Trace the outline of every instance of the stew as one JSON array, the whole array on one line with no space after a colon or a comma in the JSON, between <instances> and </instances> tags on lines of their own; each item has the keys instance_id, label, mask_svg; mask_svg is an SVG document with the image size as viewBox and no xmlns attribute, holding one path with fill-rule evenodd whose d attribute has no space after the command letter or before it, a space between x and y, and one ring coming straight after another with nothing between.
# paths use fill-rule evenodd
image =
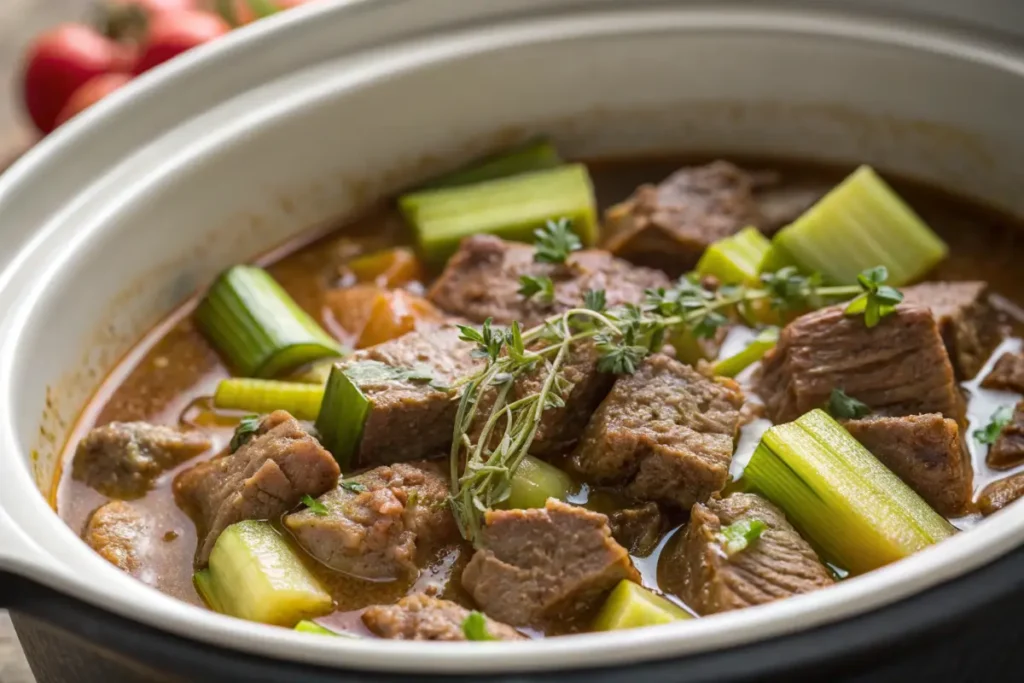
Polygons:
<instances>
[{"instance_id":1,"label":"stew","mask_svg":"<svg viewBox=\"0 0 1024 683\"><path fill-rule=\"evenodd\" d=\"M510 640L661 624L707 616L821 589L889 564L974 525L1024 493L1024 356L1021 352L1021 232L1013 220L949 195L875 173L778 160L633 159L568 162L541 139L424 183L330 234L305 237L255 265L238 264L142 340L89 403L68 444L54 495L59 515L108 561L168 594L233 616L322 635L437 640Z\"/></svg>"}]
</instances>

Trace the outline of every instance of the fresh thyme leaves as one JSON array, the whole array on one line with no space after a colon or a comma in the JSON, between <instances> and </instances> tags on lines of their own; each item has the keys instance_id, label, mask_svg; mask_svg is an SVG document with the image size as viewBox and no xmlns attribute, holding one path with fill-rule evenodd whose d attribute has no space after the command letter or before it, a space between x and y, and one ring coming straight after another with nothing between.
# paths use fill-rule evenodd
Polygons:
<instances>
[{"instance_id":1,"label":"fresh thyme leaves","mask_svg":"<svg viewBox=\"0 0 1024 683\"><path fill-rule=\"evenodd\" d=\"M761 519L738 520L722 529L720 533L723 551L730 556L742 551L758 540L767 527Z\"/></svg>"},{"instance_id":2,"label":"fresh thyme leaves","mask_svg":"<svg viewBox=\"0 0 1024 683\"><path fill-rule=\"evenodd\" d=\"M548 304L553 302L555 297L554 283L550 277L544 276L521 275L520 280L520 286L518 293L526 299L535 299L542 303Z\"/></svg>"},{"instance_id":3,"label":"fresh thyme leaves","mask_svg":"<svg viewBox=\"0 0 1024 683\"><path fill-rule=\"evenodd\" d=\"M326 506L308 494L302 496L301 501L315 516L325 516L328 514L328 510Z\"/></svg>"},{"instance_id":4,"label":"fresh thyme leaves","mask_svg":"<svg viewBox=\"0 0 1024 683\"><path fill-rule=\"evenodd\" d=\"M470 326L458 325L461 340L477 344L477 348L473 352L473 357L486 358L492 361L497 360L505 341L505 336L503 328L492 326L493 318L487 318L479 330Z\"/></svg>"},{"instance_id":5,"label":"fresh thyme leaves","mask_svg":"<svg viewBox=\"0 0 1024 683\"><path fill-rule=\"evenodd\" d=\"M462 629L465 636L469 641L493 641L498 639L489 633L485 616L480 612L475 610L470 612L462 622Z\"/></svg>"},{"instance_id":6,"label":"fresh thyme leaves","mask_svg":"<svg viewBox=\"0 0 1024 683\"><path fill-rule=\"evenodd\" d=\"M241 419L229 443L229 450L232 454L244 445L255 436L261 422L261 418L257 415L250 415Z\"/></svg>"},{"instance_id":7,"label":"fresh thyme leaves","mask_svg":"<svg viewBox=\"0 0 1024 683\"><path fill-rule=\"evenodd\" d=\"M396 367L378 361L364 360L347 366L344 371L351 381L357 385L371 384L392 381L433 382L433 377L431 369L425 366L405 367Z\"/></svg>"},{"instance_id":8,"label":"fresh thyme leaves","mask_svg":"<svg viewBox=\"0 0 1024 683\"><path fill-rule=\"evenodd\" d=\"M367 491L366 486L358 482L352 481L341 481L340 486L344 489L354 493L361 493Z\"/></svg>"},{"instance_id":9,"label":"fresh thyme leaves","mask_svg":"<svg viewBox=\"0 0 1024 683\"><path fill-rule=\"evenodd\" d=\"M973 432L974 437L979 443L990 445L996 442L1004 427L1009 424L1013 417L1013 410L1011 406L1003 406L999 407L992 415L988 424L984 427Z\"/></svg>"},{"instance_id":10,"label":"fresh thyme leaves","mask_svg":"<svg viewBox=\"0 0 1024 683\"><path fill-rule=\"evenodd\" d=\"M592 311L599 312L603 312L606 308L606 292L602 289L597 290L587 290L584 294L583 300L584 302L584 307Z\"/></svg>"},{"instance_id":11,"label":"fresh thyme leaves","mask_svg":"<svg viewBox=\"0 0 1024 683\"><path fill-rule=\"evenodd\" d=\"M864 315L865 325L870 328L876 326L881 318L891 313L904 298L902 293L893 287L884 284L888 277L887 269L883 266L878 266L866 270L860 273L857 278L863 292L850 302L844 311L848 315Z\"/></svg>"},{"instance_id":12,"label":"fresh thyme leaves","mask_svg":"<svg viewBox=\"0 0 1024 683\"><path fill-rule=\"evenodd\" d=\"M582 244L579 238L571 229L571 221L565 218L555 220L548 220L545 226L535 230L535 251L534 260L538 262L556 264L564 263L572 252L582 249Z\"/></svg>"},{"instance_id":13,"label":"fresh thyme leaves","mask_svg":"<svg viewBox=\"0 0 1024 683\"><path fill-rule=\"evenodd\" d=\"M869 414L871 410L866 404L848 395L841 389L836 388L832 390L827 407L827 412L833 417L837 419L859 419Z\"/></svg>"}]
</instances>

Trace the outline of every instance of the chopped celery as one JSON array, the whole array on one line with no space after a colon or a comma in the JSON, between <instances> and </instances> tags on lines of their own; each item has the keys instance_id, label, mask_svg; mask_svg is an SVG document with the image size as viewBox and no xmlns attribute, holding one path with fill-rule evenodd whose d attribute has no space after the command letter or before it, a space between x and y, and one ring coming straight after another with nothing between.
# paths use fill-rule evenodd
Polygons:
<instances>
[{"instance_id":1,"label":"chopped celery","mask_svg":"<svg viewBox=\"0 0 1024 683\"><path fill-rule=\"evenodd\" d=\"M289 381L304 383L306 384L325 385L329 377L332 367L338 360L334 358L328 358L315 361L298 369L288 377Z\"/></svg>"},{"instance_id":2,"label":"chopped celery","mask_svg":"<svg viewBox=\"0 0 1024 683\"><path fill-rule=\"evenodd\" d=\"M335 458L343 470L348 468L353 461L358 450L364 425L370 409L370 403L355 381L350 378L343 367L336 365L332 369L326 385L320 411L315 424L322 444Z\"/></svg>"},{"instance_id":3,"label":"chopped celery","mask_svg":"<svg viewBox=\"0 0 1024 683\"><path fill-rule=\"evenodd\" d=\"M403 214L415 231L420 252L427 261L439 265L454 252L463 238L478 233L492 233L507 239L527 241L533 238L533 231L552 219L567 218L585 245L593 245L597 239L597 225L594 192L586 166L579 164L570 164L555 168L458 187L423 191L405 195L398 200Z\"/></svg>"},{"instance_id":4,"label":"chopped celery","mask_svg":"<svg viewBox=\"0 0 1024 683\"><path fill-rule=\"evenodd\" d=\"M421 189L434 189L461 186L561 166L563 162L554 146L547 140L541 138L529 141L519 146L478 160L463 168L444 175L425 184Z\"/></svg>"},{"instance_id":5,"label":"chopped celery","mask_svg":"<svg viewBox=\"0 0 1024 683\"><path fill-rule=\"evenodd\" d=\"M778 241L772 241L760 264L759 269L759 273L774 273L786 267L795 267L799 270L802 270L795 260Z\"/></svg>"},{"instance_id":6,"label":"chopped celery","mask_svg":"<svg viewBox=\"0 0 1024 683\"><path fill-rule=\"evenodd\" d=\"M509 497L502 506L513 509L543 508L548 498L555 498L564 502L577 487L569 475L557 467L531 456L525 456L516 470L511 480Z\"/></svg>"},{"instance_id":7,"label":"chopped celery","mask_svg":"<svg viewBox=\"0 0 1024 683\"><path fill-rule=\"evenodd\" d=\"M290 627L301 620L326 614L333 610L333 600L294 553L285 541L266 521L246 520L229 526L218 538L209 558L209 583L223 613L247 620Z\"/></svg>"},{"instance_id":8,"label":"chopped celery","mask_svg":"<svg viewBox=\"0 0 1024 683\"><path fill-rule=\"evenodd\" d=\"M193 579L194 586L197 592L211 610L218 612L222 612L221 603L214 589L209 569L208 568L195 572Z\"/></svg>"},{"instance_id":9,"label":"chopped celery","mask_svg":"<svg viewBox=\"0 0 1024 683\"><path fill-rule=\"evenodd\" d=\"M762 359L765 354L777 344L779 336L779 328L774 326L763 329L746 348L730 357L716 361L712 368L714 374L727 377L734 377L754 363Z\"/></svg>"},{"instance_id":10,"label":"chopped celery","mask_svg":"<svg viewBox=\"0 0 1024 683\"><path fill-rule=\"evenodd\" d=\"M657 595L630 580L622 580L609 595L594 622L593 627L594 631L608 631L658 625L693 618L691 614L662 596Z\"/></svg>"},{"instance_id":11,"label":"chopped celery","mask_svg":"<svg viewBox=\"0 0 1024 683\"><path fill-rule=\"evenodd\" d=\"M736 234L714 242L705 251L696 267L696 271L702 276L712 276L724 284L756 284L759 280L758 276L761 269L761 265L772 244L756 227L747 227Z\"/></svg>"},{"instance_id":12,"label":"chopped celery","mask_svg":"<svg viewBox=\"0 0 1024 683\"><path fill-rule=\"evenodd\" d=\"M243 378L231 378L223 380L218 384L214 397L214 406L218 408L242 410L259 414L264 414L279 410L286 410L298 419L313 420L317 418L324 392L324 386L312 384Z\"/></svg>"},{"instance_id":13,"label":"chopped celery","mask_svg":"<svg viewBox=\"0 0 1024 683\"><path fill-rule=\"evenodd\" d=\"M905 557L953 534L954 528L822 410L813 410L793 422L772 427L764 435L743 475L750 488L766 496L785 511L786 515L819 550L826 560L855 574L866 572Z\"/></svg>"},{"instance_id":14,"label":"chopped celery","mask_svg":"<svg viewBox=\"0 0 1024 683\"><path fill-rule=\"evenodd\" d=\"M239 265L226 270L213 284L197 308L195 318L200 328L217 349L245 376L266 378L273 377L306 363L322 358L343 355L342 347L309 316L266 271L258 267Z\"/></svg>"},{"instance_id":15,"label":"chopped celery","mask_svg":"<svg viewBox=\"0 0 1024 683\"><path fill-rule=\"evenodd\" d=\"M294 628L295 631L306 633L322 635L347 637L352 638L358 638L355 634L334 631L324 627L315 622L308 620L301 620Z\"/></svg>"},{"instance_id":16,"label":"chopped celery","mask_svg":"<svg viewBox=\"0 0 1024 683\"><path fill-rule=\"evenodd\" d=\"M689 365L696 366L700 360L708 360L714 356L716 352L713 348L717 346L712 340L698 338L693 334L692 329L685 327L678 327L669 332L668 343L674 348L676 357L681 362Z\"/></svg>"},{"instance_id":17,"label":"chopped celery","mask_svg":"<svg viewBox=\"0 0 1024 683\"><path fill-rule=\"evenodd\" d=\"M890 285L898 287L920 278L946 256L949 248L884 181L871 167L861 166L794 222L777 233L773 242L791 255L800 266L809 271L819 272L828 280L837 284L856 284L858 274L865 269L881 265L888 269Z\"/></svg>"}]
</instances>

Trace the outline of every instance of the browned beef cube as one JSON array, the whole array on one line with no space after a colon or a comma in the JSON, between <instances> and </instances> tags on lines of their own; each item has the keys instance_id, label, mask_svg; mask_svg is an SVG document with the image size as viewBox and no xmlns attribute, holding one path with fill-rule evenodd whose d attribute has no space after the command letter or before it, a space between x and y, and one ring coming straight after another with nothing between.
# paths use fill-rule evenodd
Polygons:
<instances>
[{"instance_id":1,"label":"browned beef cube","mask_svg":"<svg viewBox=\"0 0 1024 683\"><path fill-rule=\"evenodd\" d=\"M470 613L467 609L453 602L420 594L413 594L403 598L393 605L378 605L367 608L362 616L364 624L375 634L383 638L404 640L459 641L467 640L462 624ZM520 640L525 638L510 626L485 617L486 631L492 637L499 640Z\"/></svg>"},{"instance_id":2,"label":"browned beef cube","mask_svg":"<svg viewBox=\"0 0 1024 683\"><path fill-rule=\"evenodd\" d=\"M285 526L307 552L326 566L353 576L374 580L405 578L416 575L419 563L442 545L456 539L458 532L454 519L446 503L448 491L447 481L438 464L419 462L377 467L344 482L318 499L326 509L325 515L307 509L287 515L284 519Z\"/></svg>"},{"instance_id":3,"label":"browned beef cube","mask_svg":"<svg viewBox=\"0 0 1024 683\"><path fill-rule=\"evenodd\" d=\"M534 246L507 241L488 235L477 235L464 239L459 250L449 261L444 271L431 288L429 296L433 303L451 313L479 323L491 317L497 323L506 325L516 321L526 328L542 323L547 317L582 305L586 290L605 290L608 306L642 302L646 288L669 287L669 280L662 272L632 265L601 250L586 250L573 253L563 265L534 262ZM526 299L519 292L522 275L550 277L554 284L555 296L551 303L545 303L537 298Z\"/></svg>"},{"instance_id":4,"label":"browned beef cube","mask_svg":"<svg viewBox=\"0 0 1024 683\"><path fill-rule=\"evenodd\" d=\"M205 566L215 542L225 528L237 522L250 519L275 519L296 506L305 494L316 498L337 485L340 472L337 462L317 441L304 430L301 424L285 411L276 411L263 419L257 435L233 453L204 462L182 473L175 480L175 494L181 505L193 515L200 530L196 562L197 568Z\"/></svg>"},{"instance_id":5,"label":"browned beef cube","mask_svg":"<svg viewBox=\"0 0 1024 683\"><path fill-rule=\"evenodd\" d=\"M1017 353L1007 352L1000 356L992 370L982 381L982 387L992 389L1024 393L1024 353Z\"/></svg>"},{"instance_id":6,"label":"browned beef cube","mask_svg":"<svg viewBox=\"0 0 1024 683\"><path fill-rule=\"evenodd\" d=\"M964 403L954 378L954 374L936 322L927 308L902 305L872 328L866 327L863 316L845 316L843 306L829 307L801 316L784 328L776 347L765 356L756 390L764 400L768 417L775 423L788 422L813 409L823 407L835 388L867 404L877 414L896 416L937 413L964 424Z\"/></svg>"},{"instance_id":7,"label":"browned beef cube","mask_svg":"<svg viewBox=\"0 0 1024 683\"><path fill-rule=\"evenodd\" d=\"M983 490L978 500L978 507L983 515L988 516L1012 503L1024 495L1024 471L1010 476L989 485Z\"/></svg>"},{"instance_id":8,"label":"browned beef cube","mask_svg":"<svg viewBox=\"0 0 1024 683\"><path fill-rule=\"evenodd\" d=\"M902 417L874 417L858 420L847 420L843 424L850 434L915 491L935 510L945 516L957 516L965 513L971 502L973 474L969 455L962 441L957 422L933 413Z\"/></svg>"},{"instance_id":9,"label":"browned beef cube","mask_svg":"<svg viewBox=\"0 0 1024 683\"><path fill-rule=\"evenodd\" d=\"M149 526L142 515L127 502L115 500L104 504L91 514L82 535L87 544L107 560L125 572L132 573L139 569L149 538Z\"/></svg>"},{"instance_id":10,"label":"browned beef cube","mask_svg":"<svg viewBox=\"0 0 1024 683\"><path fill-rule=\"evenodd\" d=\"M979 281L964 282L928 282L903 289L905 303L928 307L936 318L944 341L955 369L960 377L970 379L976 375L1002 340L1003 333L996 310L989 303L987 283Z\"/></svg>"},{"instance_id":11,"label":"browned beef cube","mask_svg":"<svg viewBox=\"0 0 1024 683\"><path fill-rule=\"evenodd\" d=\"M711 380L690 367L664 355L657 354L647 358L635 374L620 377L587 426L580 444L572 456L572 465L589 481L622 487L627 495L639 500L669 503L687 508L695 502L705 500L725 485L739 425L742 396L738 390Z\"/></svg>"},{"instance_id":12,"label":"browned beef cube","mask_svg":"<svg viewBox=\"0 0 1024 683\"><path fill-rule=\"evenodd\" d=\"M645 557L651 554L660 540L663 525L663 516L658 505L652 502L648 502L639 506L619 509L613 511L608 515L610 528L613 536L618 543L629 550L632 555Z\"/></svg>"},{"instance_id":13,"label":"browned beef cube","mask_svg":"<svg viewBox=\"0 0 1024 683\"><path fill-rule=\"evenodd\" d=\"M722 499L694 505L683 537L669 549L660 564L667 570L662 584L702 616L761 604L826 587L833 583L833 579L812 548L789 523L781 511L765 499L753 494L737 493ZM722 530L734 522L760 520L765 526L759 537L745 548L730 555L726 551Z\"/></svg>"},{"instance_id":14,"label":"browned beef cube","mask_svg":"<svg viewBox=\"0 0 1024 683\"><path fill-rule=\"evenodd\" d=\"M656 186L644 184L628 199L606 211L602 246L615 254L634 261L661 268L673 274L688 270L696 264L706 247L715 241L734 234L744 227L761 223L761 216L754 194L754 179L747 173L727 162L718 161L708 165L680 169Z\"/></svg>"},{"instance_id":15,"label":"browned beef cube","mask_svg":"<svg viewBox=\"0 0 1024 683\"><path fill-rule=\"evenodd\" d=\"M458 379L475 371L481 362L471 357L472 345L459 340L459 329L450 325L428 330L411 332L397 339L362 350L352 355L344 364L349 366L365 361L379 362L395 368L421 368L430 371L432 382L388 379L359 382L360 389L370 403L356 460L358 466L365 467L431 457L450 447L458 402L454 392L444 388Z\"/></svg>"},{"instance_id":16,"label":"browned beef cube","mask_svg":"<svg viewBox=\"0 0 1024 683\"><path fill-rule=\"evenodd\" d=\"M486 523L482 533L482 549L477 551L463 572L462 584L481 608L491 617L515 626L535 625L575 615L588 614L598 606L609 591L623 579L638 580L639 576L632 565L627 551L613 539L605 515L549 499L544 509L516 510L493 510L486 513Z\"/></svg>"},{"instance_id":17,"label":"browned beef cube","mask_svg":"<svg viewBox=\"0 0 1024 683\"><path fill-rule=\"evenodd\" d=\"M85 483L105 495L114 498L129 499L142 497L152 486L155 479L165 471L209 449L212 444L208 438L198 432L185 432L144 422L114 422L93 429L77 444L72 473L74 479Z\"/></svg>"},{"instance_id":18,"label":"browned beef cube","mask_svg":"<svg viewBox=\"0 0 1024 683\"><path fill-rule=\"evenodd\" d=\"M1016 466L1024 462L1024 400L1016 404L1011 420L1004 426L995 442L990 448L986 458L987 465L995 469L1008 469Z\"/></svg>"}]
</instances>

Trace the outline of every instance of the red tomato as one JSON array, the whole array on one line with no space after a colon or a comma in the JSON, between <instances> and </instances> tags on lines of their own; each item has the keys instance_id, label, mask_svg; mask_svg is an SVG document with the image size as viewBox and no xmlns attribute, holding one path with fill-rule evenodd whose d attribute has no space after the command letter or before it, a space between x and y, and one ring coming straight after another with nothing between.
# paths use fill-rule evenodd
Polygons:
<instances>
[{"instance_id":1,"label":"red tomato","mask_svg":"<svg viewBox=\"0 0 1024 683\"><path fill-rule=\"evenodd\" d=\"M103 73L130 71L130 51L87 27L76 24L63 24L41 35L30 46L24 59L22 87L25 106L37 128L44 133L53 131L57 117L71 95L86 82Z\"/></svg>"},{"instance_id":2,"label":"red tomato","mask_svg":"<svg viewBox=\"0 0 1024 683\"><path fill-rule=\"evenodd\" d=\"M154 15L150 21L148 33L142 45L141 53L135 67L135 73L140 74L192 48L210 41L229 32L231 27L217 14L201 11L188 11Z\"/></svg>"},{"instance_id":3,"label":"red tomato","mask_svg":"<svg viewBox=\"0 0 1024 683\"><path fill-rule=\"evenodd\" d=\"M130 81L133 76L123 73L110 73L97 76L87 82L77 89L68 100L56 119L55 127L58 127L67 121Z\"/></svg>"}]
</instances>

